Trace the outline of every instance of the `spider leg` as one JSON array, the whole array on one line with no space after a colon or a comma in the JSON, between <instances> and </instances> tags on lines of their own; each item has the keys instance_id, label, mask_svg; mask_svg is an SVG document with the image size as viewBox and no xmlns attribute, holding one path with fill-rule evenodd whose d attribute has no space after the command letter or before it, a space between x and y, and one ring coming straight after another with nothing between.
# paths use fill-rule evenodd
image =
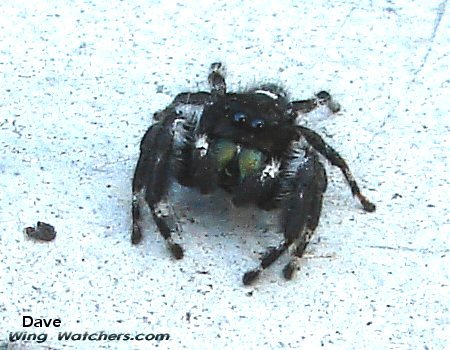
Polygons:
<instances>
[{"instance_id":1,"label":"spider leg","mask_svg":"<svg viewBox=\"0 0 450 350\"><path fill-rule=\"evenodd\" d=\"M308 128L302 126L298 126L299 131L305 138L310 145L330 161L332 165L337 166L341 170L345 177L347 182L349 185L353 195L356 196L362 205L365 211L370 212L375 212L376 206L372 203L361 193L360 189L349 168L345 161L339 154L339 153L326 143L325 142L320 135Z\"/></svg>"},{"instance_id":2,"label":"spider leg","mask_svg":"<svg viewBox=\"0 0 450 350\"><path fill-rule=\"evenodd\" d=\"M180 105L184 105L188 104L190 105L201 106L207 104L212 103L212 101L211 94L207 92L198 92L194 93L184 92L186 93L181 93L176 96L171 104L172 107L176 107Z\"/></svg>"},{"instance_id":3,"label":"spider leg","mask_svg":"<svg viewBox=\"0 0 450 350\"><path fill-rule=\"evenodd\" d=\"M209 104L213 102L211 93L205 92L198 92L194 93L186 92L185 93L181 93L177 95L171 103L166 109L176 110L178 108L185 105L188 105L196 107L201 107ZM165 115L164 111L162 112L158 112L154 113L153 117L153 121L156 122L161 121Z\"/></svg>"},{"instance_id":4,"label":"spider leg","mask_svg":"<svg viewBox=\"0 0 450 350\"><path fill-rule=\"evenodd\" d=\"M306 113L310 112L321 105L326 105L334 114L340 110L340 104L334 101L329 93L325 91L320 91L322 92L317 93L314 98L305 100L295 101L291 102L291 107L292 105L293 112Z\"/></svg>"},{"instance_id":5,"label":"spider leg","mask_svg":"<svg viewBox=\"0 0 450 350\"><path fill-rule=\"evenodd\" d=\"M244 285L249 285L259 276L262 271L268 267L274 262L287 250L296 255L301 256L309 241L319 220L322 203L322 195L326 188L326 174L315 152L310 152L303 162L292 177L286 178L285 190L282 208L282 225L284 233L284 240L276 247L268 249L261 259L259 267L249 271L244 274L243 281ZM295 260L291 259L284 269L283 273L286 279L290 279L296 268Z\"/></svg>"},{"instance_id":6,"label":"spider leg","mask_svg":"<svg viewBox=\"0 0 450 350\"><path fill-rule=\"evenodd\" d=\"M307 246L314 232L318 225L321 213L323 200L323 194L326 190L327 186L327 178L324 166L317 160L315 164L316 169L314 172L315 179L311 184L312 188L310 193L312 197L306 214L307 218L306 224L304 230L295 238L290 250L291 259L287 265L283 268L283 276L290 281L298 267L298 258L302 257Z\"/></svg>"},{"instance_id":7,"label":"spider leg","mask_svg":"<svg viewBox=\"0 0 450 350\"><path fill-rule=\"evenodd\" d=\"M211 72L208 77L208 80L210 84L211 88L211 92L213 96L224 96L226 93L226 85L224 75L224 71L222 63L218 62L211 64Z\"/></svg>"},{"instance_id":8,"label":"spider leg","mask_svg":"<svg viewBox=\"0 0 450 350\"><path fill-rule=\"evenodd\" d=\"M252 174L246 177L238 187L233 192L232 202L236 207L243 206L250 203L256 203L258 207L264 210L270 210L276 208L278 204L278 200L277 196L280 187L278 175L280 171L281 162L274 159L271 159L260 173Z\"/></svg>"},{"instance_id":9,"label":"spider leg","mask_svg":"<svg viewBox=\"0 0 450 350\"><path fill-rule=\"evenodd\" d=\"M224 96L226 93L226 85L224 76L224 71L222 63L218 62L212 64L210 69L211 71L208 77L209 82L211 87L211 93L202 91L194 93L188 92L181 93L176 96L168 108L176 109L178 107L183 105L202 106L208 105L213 103L215 97L220 96ZM153 117L153 121L160 121L162 117L162 113L155 113Z\"/></svg>"},{"instance_id":10,"label":"spider leg","mask_svg":"<svg viewBox=\"0 0 450 350\"><path fill-rule=\"evenodd\" d=\"M215 157L211 149L211 142L206 135L206 134L194 135L195 147L192 153L192 158L190 166L192 175L193 183L195 183L202 194L206 194L212 192L217 187L218 179L217 166Z\"/></svg>"},{"instance_id":11,"label":"spider leg","mask_svg":"<svg viewBox=\"0 0 450 350\"><path fill-rule=\"evenodd\" d=\"M171 233L177 229L174 216L167 200L167 194L170 182L170 176L172 155L173 135L173 125L178 116L173 108L168 108L161 112L160 121L150 127L142 139L140 147L140 155L134 175L132 188L133 192L132 209L133 226L132 231L131 240L133 244L139 243L142 238L141 226L142 222L141 208L142 196L149 206L153 217L158 229L165 240L173 256L177 259L183 258L183 250L180 245L172 241Z\"/></svg>"}]
</instances>

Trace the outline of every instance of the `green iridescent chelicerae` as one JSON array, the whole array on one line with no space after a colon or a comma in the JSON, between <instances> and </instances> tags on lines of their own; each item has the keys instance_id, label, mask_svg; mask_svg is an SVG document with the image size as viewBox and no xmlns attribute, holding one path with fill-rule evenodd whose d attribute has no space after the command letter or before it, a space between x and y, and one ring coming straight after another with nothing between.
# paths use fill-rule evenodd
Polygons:
<instances>
[{"instance_id":1,"label":"green iridescent chelicerae","mask_svg":"<svg viewBox=\"0 0 450 350\"><path fill-rule=\"evenodd\" d=\"M223 139L220 139L215 143L214 150L216 157L218 171L223 171L232 160L237 157L241 181L245 179L248 176L263 169L265 160L265 156L259 151L254 149L244 148L231 141Z\"/></svg>"}]
</instances>

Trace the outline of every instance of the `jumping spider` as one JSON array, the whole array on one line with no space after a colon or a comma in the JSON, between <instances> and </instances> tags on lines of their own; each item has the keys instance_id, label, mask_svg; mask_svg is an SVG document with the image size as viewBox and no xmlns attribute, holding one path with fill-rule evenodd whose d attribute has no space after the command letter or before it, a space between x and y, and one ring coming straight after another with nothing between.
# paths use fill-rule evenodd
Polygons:
<instances>
[{"instance_id":1,"label":"jumping spider","mask_svg":"<svg viewBox=\"0 0 450 350\"><path fill-rule=\"evenodd\" d=\"M287 250L291 256L289 263L282 269L285 279L291 279L297 267L296 258L302 256L319 221L324 193L327 186L327 175L318 155L323 156L342 171L353 195L357 197L365 211L373 212L376 208L361 192L344 159L315 132L298 124L301 115L310 112L322 104L335 114L340 108L327 91L318 92L313 99L289 102L286 94L281 88L274 85L265 85L239 93L227 92L221 63L213 63L208 78L212 92L180 93L168 107L154 115L155 122L144 135L140 145L140 155L134 175L132 208L133 226L131 240L134 245L142 240L142 221L141 208L144 199L150 208L154 220L174 258L180 260L183 256L183 248L172 239L172 233L180 230L168 199L168 191L172 178L185 186L198 188L202 194L209 193L220 187L230 194L234 206L253 204L264 210L281 208L281 228L285 236L278 246L269 248L262 256L258 267L245 273L242 280L245 285L252 283L258 276Z\"/></svg>"}]
</instances>

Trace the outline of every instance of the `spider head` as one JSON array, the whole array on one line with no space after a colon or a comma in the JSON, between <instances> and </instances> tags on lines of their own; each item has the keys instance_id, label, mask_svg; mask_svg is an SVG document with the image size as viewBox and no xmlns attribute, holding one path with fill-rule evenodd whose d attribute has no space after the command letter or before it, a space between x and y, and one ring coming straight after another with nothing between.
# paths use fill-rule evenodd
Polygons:
<instances>
[{"instance_id":1,"label":"spider head","mask_svg":"<svg viewBox=\"0 0 450 350\"><path fill-rule=\"evenodd\" d=\"M206 108L203 114L201 123L206 134L213 138L227 139L248 148L256 149L267 154L276 154L284 151L295 134L292 119L287 110L288 103L284 95L271 91L262 89L239 94L235 93L222 96L211 105Z\"/></svg>"}]
</instances>

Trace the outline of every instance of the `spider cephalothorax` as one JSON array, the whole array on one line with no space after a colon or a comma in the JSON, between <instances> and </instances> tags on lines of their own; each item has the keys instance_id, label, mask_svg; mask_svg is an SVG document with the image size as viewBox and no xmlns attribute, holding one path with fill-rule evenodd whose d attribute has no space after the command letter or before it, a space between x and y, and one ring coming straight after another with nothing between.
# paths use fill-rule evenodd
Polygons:
<instances>
[{"instance_id":1,"label":"spider cephalothorax","mask_svg":"<svg viewBox=\"0 0 450 350\"><path fill-rule=\"evenodd\" d=\"M256 279L262 270L268 267L287 249L292 257L283 270L284 278L291 279L296 267L296 257L301 257L319 221L327 179L325 169L319 158L323 156L342 171L353 193L359 200L366 211L372 212L376 207L362 195L344 159L315 132L297 123L298 117L324 104L333 113L339 111L339 106L326 91L319 92L313 99L289 102L282 88L272 85L265 85L240 93L227 93L221 63L213 63L209 77L211 92L182 93L178 95L168 107L154 116L155 123L148 129L141 142L141 151L134 175L132 211L133 220L132 243L136 244L142 239L141 224L141 206L144 201L150 207L155 223L176 260L183 258L183 248L172 240L172 233L179 229L168 198L168 189L173 178L184 186L197 187L201 193L208 193L220 187L228 192L234 205L238 206L250 204L265 210L281 208L281 224L284 236L278 247L268 249L262 256L259 267L249 271L243 276L243 283L247 285Z\"/></svg>"}]
</instances>

